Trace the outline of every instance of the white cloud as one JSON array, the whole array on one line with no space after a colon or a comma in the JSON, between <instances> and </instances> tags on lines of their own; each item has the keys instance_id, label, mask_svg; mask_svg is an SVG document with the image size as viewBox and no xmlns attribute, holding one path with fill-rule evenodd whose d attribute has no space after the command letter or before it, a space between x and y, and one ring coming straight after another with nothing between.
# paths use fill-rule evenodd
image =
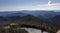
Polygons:
<instances>
[{"instance_id":1,"label":"white cloud","mask_svg":"<svg viewBox=\"0 0 60 33\"><path fill-rule=\"evenodd\" d=\"M60 3L55 3L57 4L51 4L51 6L50 6L47 4L40 5L30 6L22 6L10 7L2 7L1 6L0 11L12 11L23 10L60 10Z\"/></svg>"},{"instance_id":2,"label":"white cloud","mask_svg":"<svg viewBox=\"0 0 60 33\"><path fill-rule=\"evenodd\" d=\"M51 0L48 0L48 5L51 6Z\"/></svg>"}]
</instances>

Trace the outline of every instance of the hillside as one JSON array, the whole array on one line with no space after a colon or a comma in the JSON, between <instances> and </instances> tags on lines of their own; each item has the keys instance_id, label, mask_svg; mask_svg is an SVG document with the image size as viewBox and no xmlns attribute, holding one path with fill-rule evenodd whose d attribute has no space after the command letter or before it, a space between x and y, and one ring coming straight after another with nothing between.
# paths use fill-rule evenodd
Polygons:
<instances>
[{"instance_id":1,"label":"hillside","mask_svg":"<svg viewBox=\"0 0 60 33\"><path fill-rule=\"evenodd\" d=\"M56 16L51 19L53 22L54 24L55 22L55 24L59 29L60 27L60 15L58 15Z\"/></svg>"}]
</instances>

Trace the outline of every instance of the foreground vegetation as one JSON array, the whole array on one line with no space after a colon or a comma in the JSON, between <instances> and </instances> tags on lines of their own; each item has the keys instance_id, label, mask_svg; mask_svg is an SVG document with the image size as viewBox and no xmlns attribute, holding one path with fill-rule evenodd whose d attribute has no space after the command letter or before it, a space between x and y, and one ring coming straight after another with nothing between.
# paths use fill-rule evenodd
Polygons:
<instances>
[{"instance_id":1,"label":"foreground vegetation","mask_svg":"<svg viewBox=\"0 0 60 33\"><path fill-rule=\"evenodd\" d=\"M8 19L1 18L0 22L1 24L0 24L0 33L29 33L26 31L27 30L21 29L21 27L27 27L27 28L30 27L30 28L36 28L36 29L39 29L42 30L42 33L43 31L46 31L50 33L56 33L57 30L59 30L60 28L59 26L60 24L56 24L57 22L55 22L55 19L54 22L50 20L47 20L47 19L41 19L31 15L27 15L27 16L19 17L19 16L13 16L13 17L9 17ZM2 24L3 22L4 24ZM60 20L58 21L59 22ZM10 18L10 19L9 18ZM59 19L60 19L60 18ZM55 23L54 22L55 22ZM6 24L5 24L6 23Z\"/></svg>"},{"instance_id":2,"label":"foreground vegetation","mask_svg":"<svg viewBox=\"0 0 60 33\"><path fill-rule=\"evenodd\" d=\"M24 29L22 29L16 25L7 25L5 26L0 26L0 33L29 33Z\"/></svg>"},{"instance_id":3,"label":"foreground vegetation","mask_svg":"<svg viewBox=\"0 0 60 33\"><path fill-rule=\"evenodd\" d=\"M50 33L56 33L56 29L52 27L48 26L44 24L36 25L37 24L33 24L27 23L29 24L25 23L27 24L23 23L12 23L8 25L3 26L5 25L1 26L0 27L0 33L28 33L25 29L21 29L21 27L32 28L34 28L42 30L43 31L41 32L46 31Z\"/></svg>"}]
</instances>

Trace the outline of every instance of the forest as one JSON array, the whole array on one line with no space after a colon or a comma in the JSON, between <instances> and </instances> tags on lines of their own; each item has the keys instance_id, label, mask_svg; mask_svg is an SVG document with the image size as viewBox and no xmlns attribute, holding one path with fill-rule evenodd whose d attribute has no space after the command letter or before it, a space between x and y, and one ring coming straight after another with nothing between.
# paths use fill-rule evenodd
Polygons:
<instances>
[{"instance_id":1,"label":"forest","mask_svg":"<svg viewBox=\"0 0 60 33\"><path fill-rule=\"evenodd\" d=\"M29 32L24 29L21 29L21 27L28 27L26 28L30 27L32 28L41 29L42 31L46 31L50 33L56 33L58 29L59 31L60 27L60 15L58 15L50 19L41 19L32 15L29 15L25 16L22 17L18 16L5 17L0 16L0 33L27 33ZM57 23L57 21L58 21L58 22Z\"/></svg>"}]
</instances>

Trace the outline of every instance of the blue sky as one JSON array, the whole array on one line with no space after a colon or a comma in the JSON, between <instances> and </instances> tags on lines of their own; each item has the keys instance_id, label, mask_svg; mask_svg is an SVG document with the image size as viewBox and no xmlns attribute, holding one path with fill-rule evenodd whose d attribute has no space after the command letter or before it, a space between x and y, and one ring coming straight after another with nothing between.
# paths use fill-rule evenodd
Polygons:
<instances>
[{"instance_id":1,"label":"blue sky","mask_svg":"<svg viewBox=\"0 0 60 33\"><path fill-rule=\"evenodd\" d=\"M0 0L0 11L8 11L21 10L59 10L60 9L60 5L58 4L60 4L60 0L5 0ZM52 3L50 4L52 5L48 5L48 2L49 4ZM52 1L50 3L49 2L50 1Z\"/></svg>"},{"instance_id":2,"label":"blue sky","mask_svg":"<svg viewBox=\"0 0 60 33\"><path fill-rule=\"evenodd\" d=\"M25 6L34 5L41 4L45 4L49 1L46 0L45 1L43 0L0 0L0 6Z\"/></svg>"}]
</instances>

